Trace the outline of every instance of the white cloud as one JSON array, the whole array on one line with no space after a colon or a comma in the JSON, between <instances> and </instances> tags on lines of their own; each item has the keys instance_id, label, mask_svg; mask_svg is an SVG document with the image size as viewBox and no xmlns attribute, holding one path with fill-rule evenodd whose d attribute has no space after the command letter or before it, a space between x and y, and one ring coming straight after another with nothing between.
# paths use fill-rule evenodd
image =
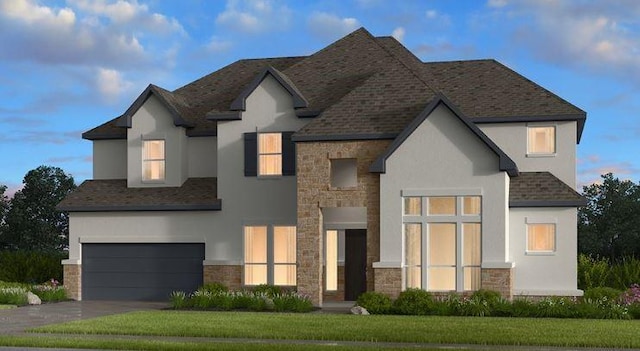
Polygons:
<instances>
[{"instance_id":1,"label":"white cloud","mask_svg":"<svg viewBox=\"0 0 640 351\"><path fill-rule=\"evenodd\" d=\"M308 26L313 33L324 38L332 40L343 36L355 30L361 26L359 21L355 18L349 17L342 18L336 15L324 12L314 12L308 19Z\"/></svg>"},{"instance_id":2,"label":"white cloud","mask_svg":"<svg viewBox=\"0 0 640 351\"><path fill-rule=\"evenodd\" d=\"M96 86L104 98L108 100L115 100L124 92L131 88L133 84L123 78L121 73L115 70L111 69L99 68L97 73L96 82Z\"/></svg>"},{"instance_id":3,"label":"white cloud","mask_svg":"<svg viewBox=\"0 0 640 351\"><path fill-rule=\"evenodd\" d=\"M402 27L397 27L392 31L392 35L397 41L402 42L404 38L405 33L405 29Z\"/></svg>"},{"instance_id":4,"label":"white cloud","mask_svg":"<svg viewBox=\"0 0 640 351\"><path fill-rule=\"evenodd\" d=\"M216 36L213 36L210 40L205 46L205 48L207 51L215 53L226 52L231 48L232 44L230 41L224 40Z\"/></svg>"},{"instance_id":5,"label":"white cloud","mask_svg":"<svg viewBox=\"0 0 640 351\"><path fill-rule=\"evenodd\" d=\"M518 29L513 36L512 43L514 47L521 47L532 52L539 59L577 69L585 68L593 72L608 74L628 78L640 86L640 31L637 25L637 19L640 15L640 2L636 1L578 3L566 1L521 1L507 4L496 11L503 16L497 20L512 20Z\"/></svg>"},{"instance_id":6,"label":"white cloud","mask_svg":"<svg viewBox=\"0 0 640 351\"><path fill-rule=\"evenodd\" d=\"M275 30L282 30L288 28L291 20L292 12L286 5L279 5L273 1L267 0L248 0L244 1L234 0L228 0L226 6L225 11L219 14L216 19L216 24L222 26L241 32L255 34Z\"/></svg>"},{"instance_id":7,"label":"white cloud","mask_svg":"<svg viewBox=\"0 0 640 351\"><path fill-rule=\"evenodd\" d=\"M446 14L440 13L439 11L432 9L425 11L425 18L427 19L428 23L431 27L439 27L443 28L451 25L451 21L450 17Z\"/></svg>"},{"instance_id":8,"label":"white cloud","mask_svg":"<svg viewBox=\"0 0 640 351\"><path fill-rule=\"evenodd\" d=\"M506 6L508 4L508 0L488 0L487 3L488 6L498 8Z\"/></svg>"},{"instance_id":9,"label":"white cloud","mask_svg":"<svg viewBox=\"0 0 640 351\"><path fill-rule=\"evenodd\" d=\"M51 26L65 28L70 28L75 22L75 12L69 8L65 8L55 11L54 9L36 4L29 0L2 0L0 3L0 11L5 17L18 20L23 21L29 24L35 24L47 26Z\"/></svg>"}]
</instances>

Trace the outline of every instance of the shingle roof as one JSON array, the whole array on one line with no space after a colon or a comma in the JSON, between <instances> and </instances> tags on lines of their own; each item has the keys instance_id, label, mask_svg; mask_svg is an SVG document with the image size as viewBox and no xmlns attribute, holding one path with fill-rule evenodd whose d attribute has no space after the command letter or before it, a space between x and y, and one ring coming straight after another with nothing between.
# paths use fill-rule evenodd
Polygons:
<instances>
[{"instance_id":1,"label":"shingle roof","mask_svg":"<svg viewBox=\"0 0 640 351\"><path fill-rule=\"evenodd\" d=\"M128 188L126 179L106 180L88 180L84 182L58 205L59 210L69 212L124 211L174 211L221 210L221 200L217 198L217 178L190 178L180 187Z\"/></svg>"},{"instance_id":2,"label":"shingle roof","mask_svg":"<svg viewBox=\"0 0 640 351\"><path fill-rule=\"evenodd\" d=\"M576 120L579 124L578 141L586 113L494 60L485 60L424 63L392 37L374 37L362 27L310 56L241 60L234 63L171 92L163 90L157 92L191 127L188 135L216 135L216 119L239 119L240 114L231 110L231 104L262 71L271 66L281 74L282 79L294 87L308 103L308 107L296 109L297 115L319 115L296 134L297 140L318 140L392 138L402 131L439 92L455 103L462 113L476 123L545 120L550 118ZM88 139L127 137L111 121L82 135Z\"/></svg>"},{"instance_id":3,"label":"shingle roof","mask_svg":"<svg viewBox=\"0 0 640 351\"><path fill-rule=\"evenodd\" d=\"M584 206L587 200L569 186L548 172L521 172L518 177L510 177L509 207L569 207Z\"/></svg>"}]
</instances>

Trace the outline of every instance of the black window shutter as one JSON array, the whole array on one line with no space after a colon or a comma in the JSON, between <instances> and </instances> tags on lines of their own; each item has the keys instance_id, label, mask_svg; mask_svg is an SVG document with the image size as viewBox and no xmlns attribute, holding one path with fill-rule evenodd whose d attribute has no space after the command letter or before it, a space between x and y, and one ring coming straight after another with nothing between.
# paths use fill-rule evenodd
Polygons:
<instances>
[{"instance_id":1,"label":"black window shutter","mask_svg":"<svg viewBox=\"0 0 640 351\"><path fill-rule=\"evenodd\" d=\"M282 172L283 176L288 176L295 175L296 169L296 162L295 143L291 139L293 132L282 132Z\"/></svg>"},{"instance_id":2,"label":"black window shutter","mask_svg":"<svg viewBox=\"0 0 640 351\"><path fill-rule=\"evenodd\" d=\"M253 132L254 133L244 133L244 176L257 176L257 133Z\"/></svg>"}]
</instances>

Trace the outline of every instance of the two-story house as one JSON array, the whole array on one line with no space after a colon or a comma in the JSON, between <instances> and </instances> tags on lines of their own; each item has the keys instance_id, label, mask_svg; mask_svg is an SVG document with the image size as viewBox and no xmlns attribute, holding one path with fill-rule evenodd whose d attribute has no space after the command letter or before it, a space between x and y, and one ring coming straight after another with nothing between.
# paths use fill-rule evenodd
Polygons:
<instances>
[{"instance_id":1,"label":"two-story house","mask_svg":"<svg viewBox=\"0 0 640 351\"><path fill-rule=\"evenodd\" d=\"M173 290L192 290L204 283L216 281L233 288L269 284L295 287L318 305L327 300L355 300L361 292L375 290L394 296L406 288L420 288L437 293L468 292L482 288L500 291L505 296L581 295L576 286L577 207L585 201L576 191L576 152L586 118L586 113L494 60L424 63L391 37L375 37L361 28L310 56L240 60L171 92L151 84L122 115L83 134L93 145L93 180L87 180L58 206L70 215L69 259L64 261L64 283L74 299L164 299Z\"/></svg>"}]
</instances>

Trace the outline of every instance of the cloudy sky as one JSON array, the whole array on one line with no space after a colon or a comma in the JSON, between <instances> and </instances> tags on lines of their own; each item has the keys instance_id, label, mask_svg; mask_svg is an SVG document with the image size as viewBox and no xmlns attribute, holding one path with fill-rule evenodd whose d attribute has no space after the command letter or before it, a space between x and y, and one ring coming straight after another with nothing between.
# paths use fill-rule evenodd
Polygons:
<instances>
[{"instance_id":1,"label":"cloudy sky","mask_svg":"<svg viewBox=\"0 0 640 351\"><path fill-rule=\"evenodd\" d=\"M57 166L72 174L78 183L92 177L91 142L81 139L81 133L123 113L150 82L171 90L242 58L307 55L316 51L363 25L375 36L393 35L424 61L494 58L586 111L588 119L578 151L578 180L581 185L598 180L601 173L612 172L620 178L640 181L640 0L591 1L554 0L422 1L350 0L307 1L261 0L252 1L166 0L66 0L48 1L26 0L0 0L0 184L8 185L10 193L19 188L26 172L43 164Z\"/></svg>"}]
</instances>

